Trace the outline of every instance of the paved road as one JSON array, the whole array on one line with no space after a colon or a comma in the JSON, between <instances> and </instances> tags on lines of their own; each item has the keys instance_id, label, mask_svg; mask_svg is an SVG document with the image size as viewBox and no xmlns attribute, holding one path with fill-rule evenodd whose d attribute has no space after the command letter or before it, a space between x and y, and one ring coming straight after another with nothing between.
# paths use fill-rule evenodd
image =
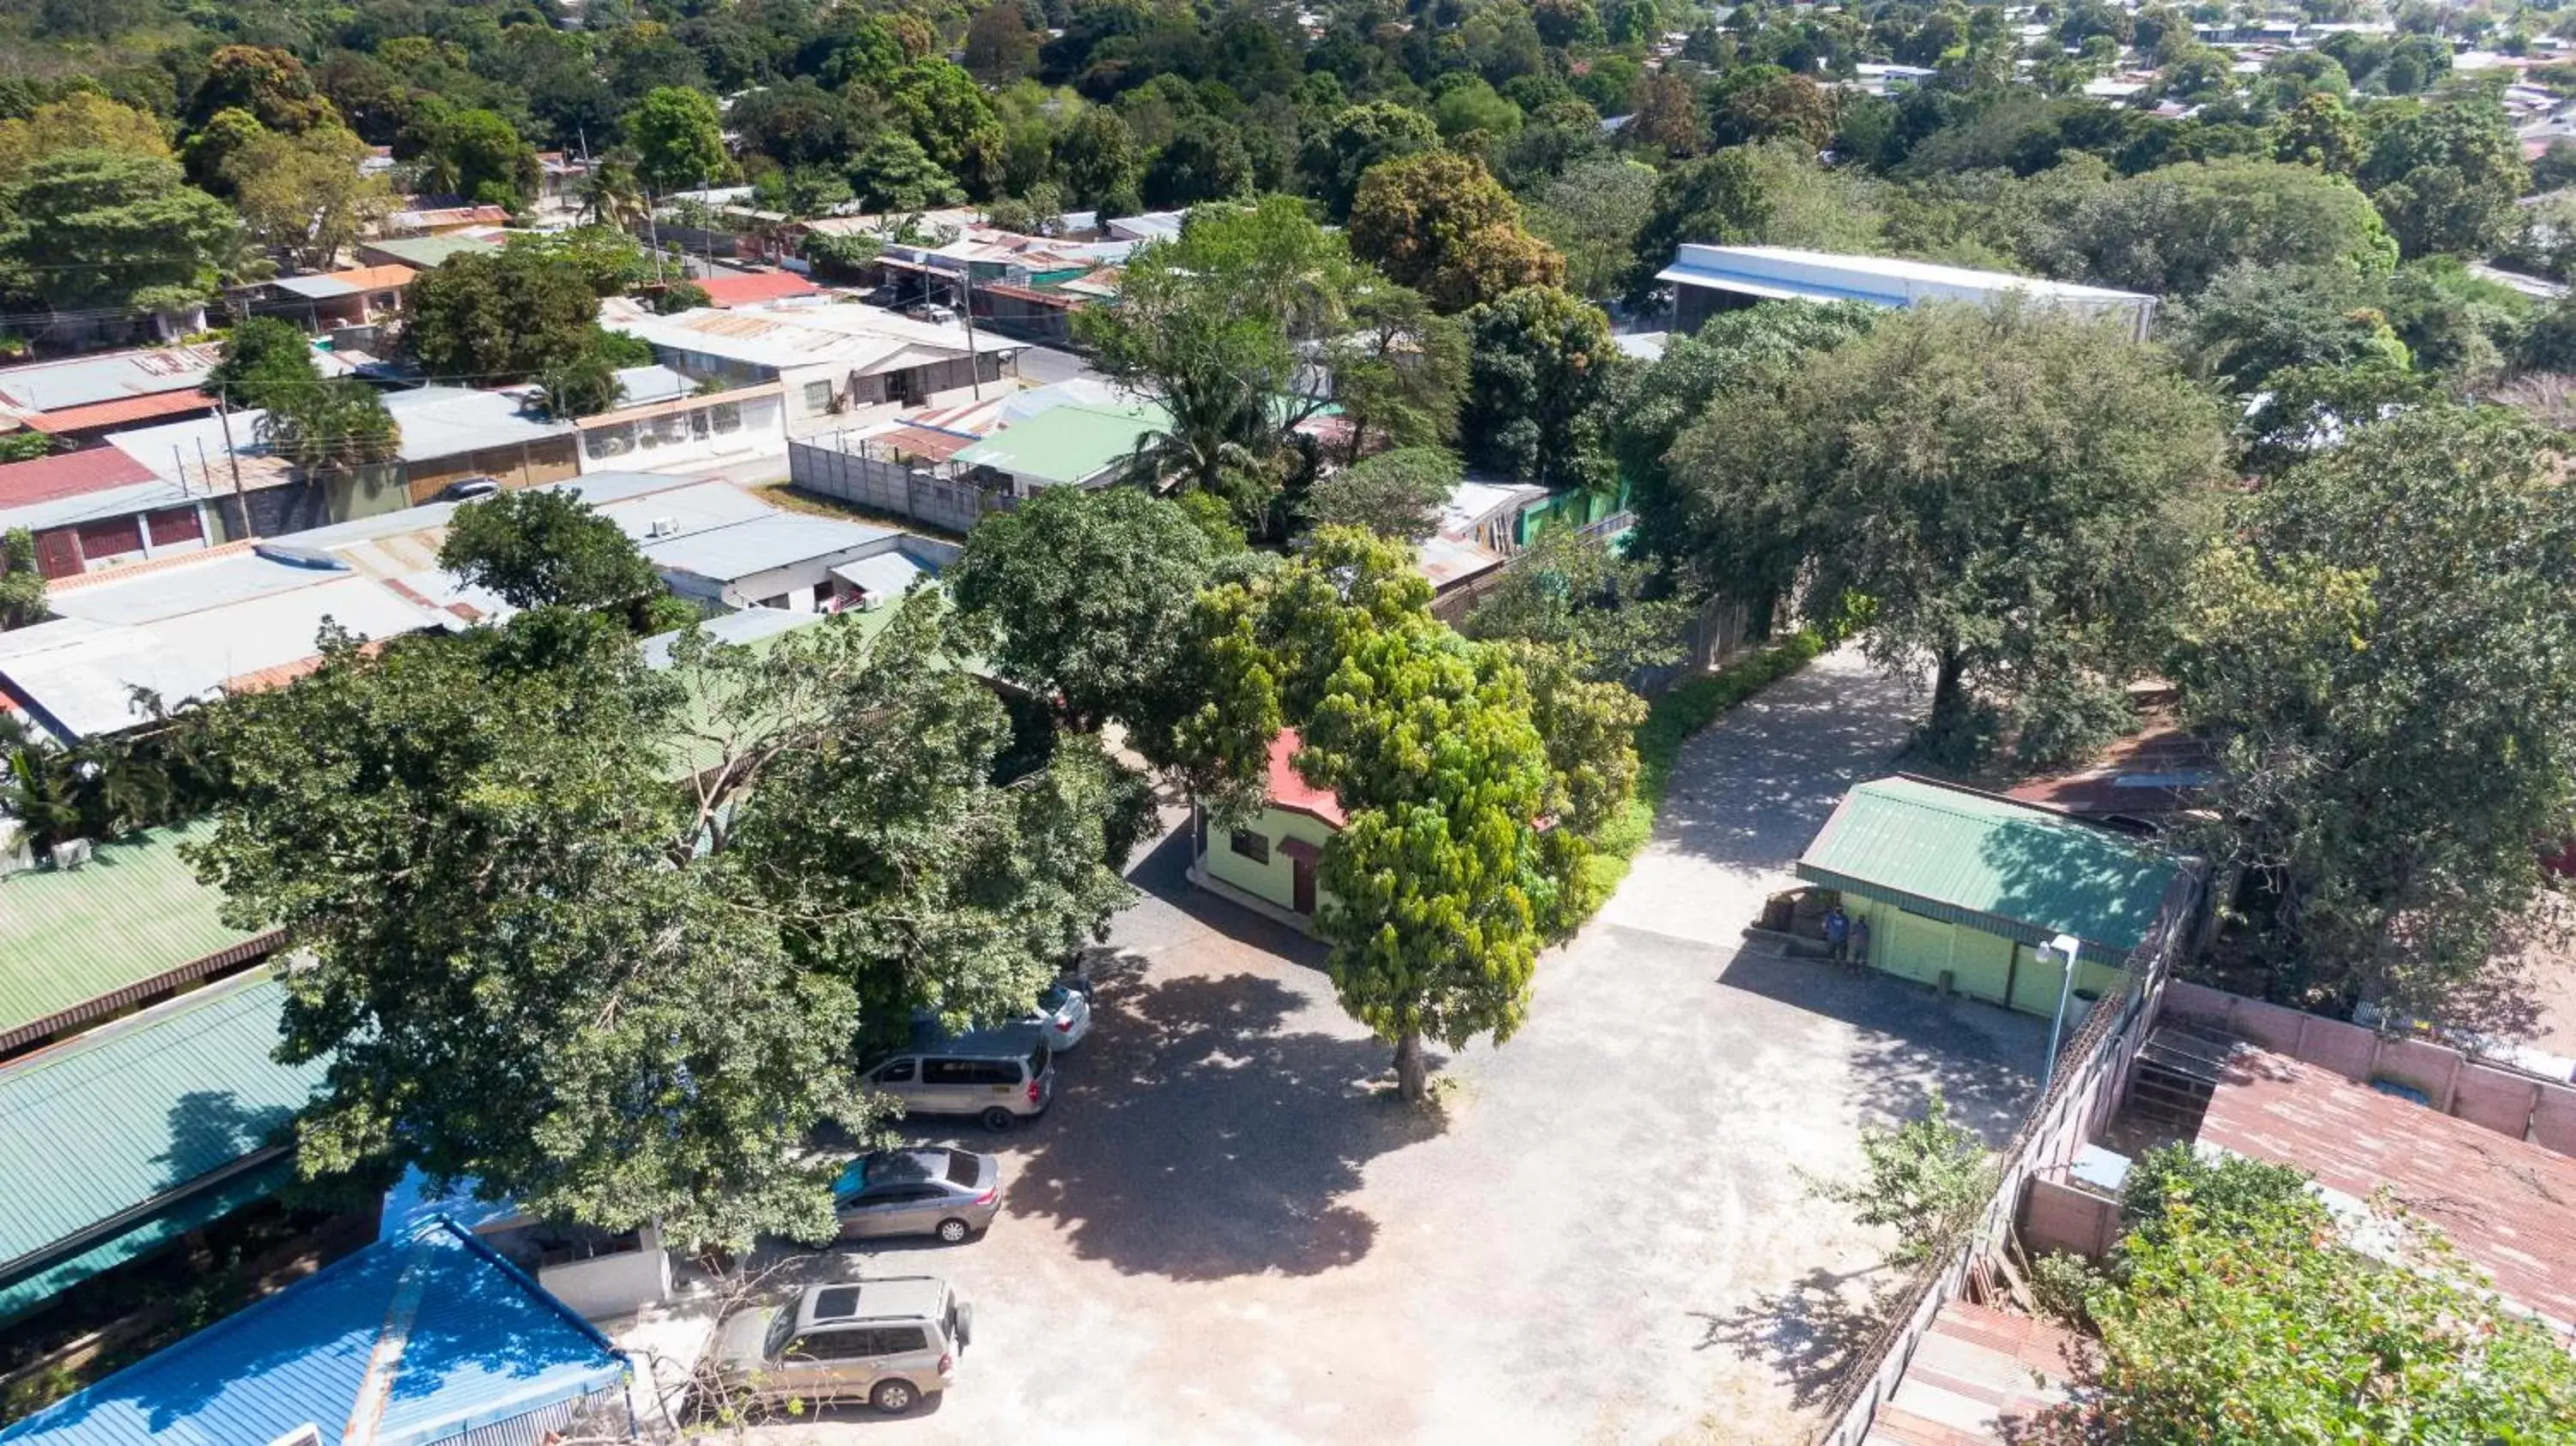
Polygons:
<instances>
[{"instance_id":1,"label":"paved road","mask_svg":"<svg viewBox=\"0 0 2576 1446\"><path fill-rule=\"evenodd\" d=\"M1030 386L1042 386L1080 376L1097 376L1079 354L1052 348L1033 346L1019 352L1016 363L1017 374Z\"/></svg>"},{"instance_id":2,"label":"paved road","mask_svg":"<svg viewBox=\"0 0 2576 1446\"><path fill-rule=\"evenodd\" d=\"M1790 1440L1858 1328L1850 1311L1884 1242L1804 1200L1791 1166L1832 1174L1856 1165L1855 1124L1909 1110L1934 1079L1995 1125L2028 1089L2041 1026L1980 1005L1948 1004L1898 981L1735 952L1736 932L1849 781L1879 768L1911 713L1903 696L1838 657L1787 683L1689 747L1670 819L1604 918L1542 964L1528 1027L1501 1048L1478 1044L1448 1066L1453 1088L1440 1115L1404 1111L1382 1097L1385 1051L1340 1014L1310 943L1186 889L1178 835L1143 862L1091 1041L1066 1061L1066 1093L1050 1118L1007 1144L1007 1212L987 1239L953 1250L888 1250L844 1268L935 1270L979 1299L979 1337L950 1400L902 1422L850 1411L775 1433L781 1440L967 1442L1757 1442Z\"/></svg>"}]
</instances>

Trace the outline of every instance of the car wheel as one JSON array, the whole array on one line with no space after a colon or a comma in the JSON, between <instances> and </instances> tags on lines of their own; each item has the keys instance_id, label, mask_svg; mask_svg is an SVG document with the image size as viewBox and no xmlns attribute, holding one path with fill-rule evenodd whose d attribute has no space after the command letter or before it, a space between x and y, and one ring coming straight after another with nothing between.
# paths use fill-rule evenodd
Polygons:
<instances>
[{"instance_id":1,"label":"car wheel","mask_svg":"<svg viewBox=\"0 0 2576 1446\"><path fill-rule=\"evenodd\" d=\"M959 1244L968 1239L971 1233L968 1223L961 1219L951 1218L940 1221L935 1232L936 1238L946 1244Z\"/></svg>"},{"instance_id":2,"label":"car wheel","mask_svg":"<svg viewBox=\"0 0 2576 1446\"><path fill-rule=\"evenodd\" d=\"M916 1393L909 1382L898 1379L890 1379L877 1384L871 1395L872 1404L881 1411L891 1414L898 1414L910 1409L916 1399Z\"/></svg>"},{"instance_id":3,"label":"car wheel","mask_svg":"<svg viewBox=\"0 0 2576 1446\"><path fill-rule=\"evenodd\" d=\"M995 1132L1005 1132L1012 1128L1015 1118L1011 1111L1001 1106L991 1106L981 1111L980 1120L986 1129Z\"/></svg>"}]
</instances>

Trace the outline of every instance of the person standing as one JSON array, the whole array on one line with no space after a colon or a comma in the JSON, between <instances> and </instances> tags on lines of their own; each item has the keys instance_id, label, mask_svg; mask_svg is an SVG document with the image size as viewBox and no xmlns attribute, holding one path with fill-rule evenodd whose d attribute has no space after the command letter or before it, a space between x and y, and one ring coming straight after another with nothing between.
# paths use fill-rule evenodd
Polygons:
<instances>
[{"instance_id":1,"label":"person standing","mask_svg":"<svg viewBox=\"0 0 2576 1446\"><path fill-rule=\"evenodd\" d=\"M1849 919L1837 901L1829 910L1823 920L1824 939L1828 947L1829 957L1836 962L1842 962L1847 956Z\"/></svg>"},{"instance_id":2,"label":"person standing","mask_svg":"<svg viewBox=\"0 0 2576 1446\"><path fill-rule=\"evenodd\" d=\"M1850 923L1848 931L1848 960L1854 967L1866 967L1868 960L1868 952L1870 933L1866 916L1855 916Z\"/></svg>"}]
</instances>

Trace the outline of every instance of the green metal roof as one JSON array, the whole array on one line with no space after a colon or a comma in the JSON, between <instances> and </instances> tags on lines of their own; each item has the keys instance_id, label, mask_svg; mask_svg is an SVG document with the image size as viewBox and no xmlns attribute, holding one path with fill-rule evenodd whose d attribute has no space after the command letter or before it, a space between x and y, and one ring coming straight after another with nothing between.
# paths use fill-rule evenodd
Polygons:
<instances>
[{"instance_id":1,"label":"green metal roof","mask_svg":"<svg viewBox=\"0 0 2576 1446\"><path fill-rule=\"evenodd\" d=\"M2177 862L2108 832L2044 811L1915 779L1889 778L1858 785L1847 795L1796 865L1799 876L2035 945L2064 931L2086 942L2086 956L2117 966L2147 936L2180 869Z\"/></svg>"},{"instance_id":2,"label":"green metal roof","mask_svg":"<svg viewBox=\"0 0 2576 1446\"><path fill-rule=\"evenodd\" d=\"M133 1228L85 1252L0 1286L0 1323L22 1315L85 1280L156 1251L191 1230L210 1223L276 1192L292 1175L292 1162L282 1157L272 1163L244 1171L149 1216Z\"/></svg>"},{"instance_id":3,"label":"green metal roof","mask_svg":"<svg viewBox=\"0 0 2576 1446\"><path fill-rule=\"evenodd\" d=\"M1068 404L1056 406L1011 426L955 454L953 461L965 467L985 466L1050 483L1081 485L1111 468L1137 451L1140 439L1163 428L1166 415L1156 406L1115 409Z\"/></svg>"},{"instance_id":4,"label":"green metal roof","mask_svg":"<svg viewBox=\"0 0 2576 1446\"><path fill-rule=\"evenodd\" d=\"M177 848L210 833L213 825L201 822L97 846L89 863L72 870L45 868L0 877L0 1049L25 1043L135 1002L129 995L170 987L164 976L200 965L205 973L264 953L275 937L229 928L219 917L221 893L198 882Z\"/></svg>"},{"instance_id":5,"label":"green metal roof","mask_svg":"<svg viewBox=\"0 0 2576 1446\"><path fill-rule=\"evenodd\" d=\"M86 1256L217 1188L232 1185L245 1165L255 1168L271 1136L307 1103L325 1073L323 1063L286 1066L273 1059L286 990L264 970L217 983L0 1068L0 1237L0 1291L41 1272L60 1286L68 1256Z\"/></svg>"}]
</instances>

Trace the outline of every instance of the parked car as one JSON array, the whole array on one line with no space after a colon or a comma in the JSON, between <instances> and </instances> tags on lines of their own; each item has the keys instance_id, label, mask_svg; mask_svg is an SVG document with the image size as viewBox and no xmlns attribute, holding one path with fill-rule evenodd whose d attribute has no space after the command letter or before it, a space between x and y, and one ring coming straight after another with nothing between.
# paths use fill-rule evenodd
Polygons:
<instances>
[{"instance_id":1,"label":"parked car","mask_svg":"<svg viewBox=\"0 0 2576 1446\"><path fill-rule=\"evenodd\" d=\"M938 304L923 304L912 308L908 314L913 320L942 325L955 325L959 319L957 312L949 306Z\"/></svg>"},{"instance_id":2,"label":"parked car","mask_svg":"<svg viewBox=\"0 0 2576 1446\"><path fill-rule=\"evenodd\" d=\"M448 484L437 493L434 500L444 502L458 502L489 496L502 490L503 485L498 479L488 475L478 475L459 479Z\"/></svg>"},{"instance_id":3,"label":"parked car","mask_svg":"<svg viewBox=\"0 0 2576 1446\"><path fill-rule=\"evenodd\" d=\"M714 1359L728 1388L758 1402L865 1400L887 1412L904 1412L925 1396L947 1389L971 1333L971 1306L936 1277L910 1276L806 1287L792 1302L737 1311L720 1328Z\"/></svg>"},{"instance_id":4,"label":"parked car","mask_svg":"<svg viewBox=\"0 0 2576 1446\"><path fill-rule=\"evenodd\" d=\"M1024 1021L1044 1027L1053 1048L1059 1052L1070 1050L1079 1044L1087 1034L1091 1021L1090 999L1087 991L1061 983L1048 985L1039 996L1034 1012Z\"/></svg>"},{"instance_id":5,"label":"parked car","mask_svg":"<svg viewBox=\"0 0 2576 1446\"><path fill-rule=\"evenodd\" d=\"M987 1229L999 1210L1000 1166L993 1157L946 1147L875 1152L853 1162L834 1183L834 1197L842 1239L930 1234L944 1243L957 1244Z\"/></svg>"},{"instance_id":6,"label":"parked car","mask_svg":"<svg viewBox=\"0 0 2576 1446\"><path fill-rule=\"evenodd\" d=\"M919 1042L873 1066L865 1082L898 1098L908 1114L974 1116L991 1131L1009 1130L1017 1119L1041 1116L1051 1103L1056 1082L1052 1048L1037 1025L1017 1024L934 1042Z\"/></svg>"}]
</instances>

